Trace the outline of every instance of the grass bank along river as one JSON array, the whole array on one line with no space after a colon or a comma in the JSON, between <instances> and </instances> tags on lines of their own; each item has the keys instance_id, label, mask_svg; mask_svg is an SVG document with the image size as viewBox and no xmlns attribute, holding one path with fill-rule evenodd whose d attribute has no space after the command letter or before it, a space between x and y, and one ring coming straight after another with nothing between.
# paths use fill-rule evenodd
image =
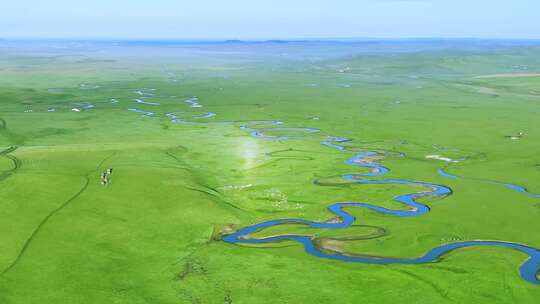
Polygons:
<instances>
[{"instance_id":1,"label":"grass bank along river","mask_svg":"<svg viewBox=\"0 0 540 304\"><path fill-rule=\"evenodd\" d=\"M529 42L432 41L212 43L9 42L0 40L0 232L0 303L267 303L403 303L536 303L540 297L537 274L540 222L540 157L539 93L540 50ZM114 176L105 187L99 177L106 168L114 168ZM477 77L513 74L520 77Z\"/></svg>"}]
</instances>

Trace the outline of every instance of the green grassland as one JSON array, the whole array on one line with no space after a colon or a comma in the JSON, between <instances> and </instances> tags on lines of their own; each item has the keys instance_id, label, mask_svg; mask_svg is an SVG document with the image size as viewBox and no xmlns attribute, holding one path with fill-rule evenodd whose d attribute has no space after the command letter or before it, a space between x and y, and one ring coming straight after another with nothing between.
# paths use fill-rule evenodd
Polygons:
<instances>
[{"instance_id":1,"label":"green grassland","mask_svg":"<svg viewBox=\"0 0 540 304\"><path fill-rule=\"evenodd\" d=\"M219 236L240 227L278 218L299 218L322 221L333 217L325 208L334 202L355 201L400 209L392 197L421 190L409 185L356 185L339 178L339 174L367 172L343 163L358 150L388 150L404 152L405 157L390 153L381 163L392 170L384 178L426 181L451 187L454 193L450 197L424 200L432 212L420 217L400 218L356 208L346 209L359 220L350 229L311 230L301 225L284 225L257 232L258 237L282 234L306 234L352 254L412 258L423 254L433 247L457 240L500 240L540 247L540 199L483 180L496 180L523 186L540 194L540 76L540 46L495 47L482 49L450 48L381 53L346 52L347 46L318 45L266 46L208 45L173 48L157 45L101 48L100 44L90 47L11 46L0 51L0 247L0 303L454 303L536 303L540 297L540 287L522 280L517 269L527 256L508 249L490 247L462 249L446 255L438 262L422 265L366 265L320 259L306 254L300 244L289 242L252 246L226 244ZM288 128L318 128L322 134L351 138L349 151L337 151L320 145L321 137L281 140L264 140L251 137L239 121L282 119ZM432 153L463 160L447 167L447 171L464 179L451 179L436 174L446 163L424 157ZM155 95L145 101L161 103L157 106L133 102L140 88L152 88ZM115 168L109 185L100 185L100 174L108 167ZM196 95L203 108L191 108L183 100ZM173 111L188 122L174 124L165 114ZM129 111L128 107L156 113L152 118ZM190 118L210 110L218 115L207 119ZM481 77L477 76L528 73L519 77ZM71 110L91 102L95 107L77 112ZM525 135L517 141L506 137L524 131ZM275 52L293 54L283 58Z\"/></svg>"}]
</instances>

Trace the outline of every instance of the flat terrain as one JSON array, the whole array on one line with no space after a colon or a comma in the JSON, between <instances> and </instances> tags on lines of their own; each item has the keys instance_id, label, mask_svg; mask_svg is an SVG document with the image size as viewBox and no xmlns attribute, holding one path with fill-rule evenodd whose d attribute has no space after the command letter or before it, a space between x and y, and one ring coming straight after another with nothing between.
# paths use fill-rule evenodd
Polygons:
<instances>
[{"instance_id":1,"label":"flat terrain","mask_svg":"<svg viewBox=\"0 0 540 304\"><path fill-rule=\"evenodd\" d=\"M325 254L353 257L414 259L441 245L477 240L500 241L540 248L540 88L540 45L530 42L423 41L336 43L331 42L201 43L159 42L50 42L0 41L0 232L0 304L39 303L501 303L538 303L540 285L524 280L519 271L528 256L516 250L494 246L477 246L450 251L432 262L416 265L374 265L321 258L308 254L301 243L291 240L252 244L227 242L222 238L246 227L271 220L292 219L338 224L344 221L326 208L338 202L364 203L398 211L419 212L394 200L396 196L429 191L417 182L448 187L452 194L416 198L429 212L403 217L352 206L343 209L355 218L354 224L339 229L324 227L318 229L299 223L270 226L246 237L253 239L295 235L306 236ZM351 174L370 180L407 180L417 184L366 184L342 177ZM371 176L368 164L390 169L384 176ZM375 151L359 161L363 166L345 164L356 155ZM114 169L106 185L101 184L101 175L109 168Z\"/></svg>"}]
</instances>

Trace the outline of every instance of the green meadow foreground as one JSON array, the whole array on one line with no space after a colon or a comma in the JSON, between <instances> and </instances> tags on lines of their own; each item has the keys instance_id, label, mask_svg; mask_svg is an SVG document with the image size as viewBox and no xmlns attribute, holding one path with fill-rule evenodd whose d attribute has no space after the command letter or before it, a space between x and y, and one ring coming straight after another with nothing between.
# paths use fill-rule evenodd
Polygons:
<instances>
[{"instance_id":1,"label":"green meadow foreground","mask_svg":"<svg viewBox=\"0 0 540 304\"><path fill-rule=\"evenodd\" d=\"M482 240L511 242L540 249L540 58L540 42L458 42L450 46L438 41L341 43L323 42L212 43L0 42L0 300L1 304L36 303L491 303L538 303L540 285L525 281L518 272L528 255L507 248L490 246L470 247L452 251L429 263L414 265L373 265L320 258L307 254L300 243L287 240L262 244L230 244L221 238L247 226L276 219L301 219L322 222L340 222L326 207L338 202L363 202L394 210L409 210L392 199L396 196L427 191L415 184L363 184L344 180L341 175L369 173L368 168L349 166L344 162L361 152L380 151L370 160L390 169L381 179L420 181L451 188L451 195L417 199L431 210L419 216L399 217L363 208L347 207L346 211L357 219L353 226L341 229L313 229L299 223L269 227L254 233L251 238L298 235L309 236L322 252L353 257L414 259L434 248L449 243ZM329 136L348 138L343 151L320 144ZM257 130L272 129L270 138L258 138L248 126L258 125ZM105 185L100 177L108 168L114 169ZM317 133L305 133L305 128L318 129ZM281 126L263 125L280 120Z\"/></svg>"}]
</instances>

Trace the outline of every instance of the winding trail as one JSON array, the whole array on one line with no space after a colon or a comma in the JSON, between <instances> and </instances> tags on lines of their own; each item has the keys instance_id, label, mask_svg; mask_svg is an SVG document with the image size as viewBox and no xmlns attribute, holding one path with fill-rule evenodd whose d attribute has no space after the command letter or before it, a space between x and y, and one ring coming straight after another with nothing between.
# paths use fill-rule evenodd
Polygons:
<instances>
[{"instance_id":1,"label":"winding trail","mask_svg":"<svg viewBox=\"0 0 540 304\"><path fill-rule=\"evenodd\" d=\"M30 236L26 240L23 245L21 249L13 261L1 272L0 271L0 276L3 276L16 266L23 257L26 252L30 246L32 242L37 236L42 229L47 223L50 219L69 205L76 199L86 190L89 185L90 181L90 175L98 171L105 162L109 159L114 156L115 153L112 154L103 159L97 166L96 168L89 172L85 176L85 181L81 188L76 193L63 203L59 206L51 211L47 216L42 219L32 232Z\"/></svg>"},{"instance_id":2,"label":"winding trail","mask_svg":"<svg viewBox=\"0 0 540 304\"><path fill-rule=\"evenodd\" d=\"M202 193L208 196L221 207L225 207L225 208L238 214L237 211L246 212L245 210L234 204L224 199L220 191L200 181L195 176L195 183L198 187L187 185L188 184L181 186L191 191ZM186 171L193 175L195 171L190 167L179 157L174 154L172 150L168 150L163 153L179 164L178 168ZM186 152L188 149L180 145L175 148L175 150L182 150L182 154Z\"/></svg>"},{"instance_id":3,"label":"winding trail","mask_svg":"<svg viewBox=\"0 0 540 304\"><path fill-rule=\"evenodd\" d=\"M13 168L3 171L0 175L0 181L4 180L13 174L18 170L19 170L22 165L22 161L16 157L10 154L13 152L17 150L18 148L17 146L13 146L1 151L0 152L0 156L7 158L11 160L13 164Z\"/></svg>"}]
</instances>

